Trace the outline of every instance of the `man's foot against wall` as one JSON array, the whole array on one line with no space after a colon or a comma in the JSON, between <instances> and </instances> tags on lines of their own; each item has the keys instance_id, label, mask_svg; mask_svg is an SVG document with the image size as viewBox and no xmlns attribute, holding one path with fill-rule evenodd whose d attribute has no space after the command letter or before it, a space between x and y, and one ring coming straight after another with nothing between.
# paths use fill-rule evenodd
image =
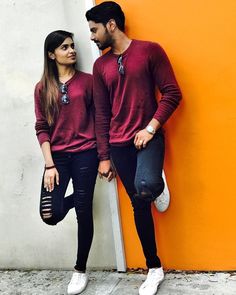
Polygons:
<instances>
[{"instance_id":1,"label":"man's foot against wall","mask_svg":"<svg viewBox=\"0 0 236 295\"><path fill-rule=\"evenodd\" d=\"M160 212L164 212L168 209L170 202L170 194L168 190L164 189L164 191L154 200L154 204L158 211Z\"/></svg>"}]
</instances>

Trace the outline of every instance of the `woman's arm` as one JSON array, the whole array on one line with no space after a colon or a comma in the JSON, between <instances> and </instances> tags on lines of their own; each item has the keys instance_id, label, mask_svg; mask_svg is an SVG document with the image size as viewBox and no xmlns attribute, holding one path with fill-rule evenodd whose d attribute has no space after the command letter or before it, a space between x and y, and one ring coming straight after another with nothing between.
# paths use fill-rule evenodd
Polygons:
<instances>
[{"instance_id":1,"label":"woman's arm","mask_svg":"<svg viewBox=\"0 0 236 295\"><path fill-rule=\"evenodd\" d=\"M48 141L44 141L46 142L42 143L41 148L45 162L44 184L44 188L48 191L50 192L53 191L55 184L55 180L56 182L56 184L59 185L59 174L54 164L51 152L50 144Z\"/></svg>"},{"instance_id":2,"label":"woman's arm","mask_svg":"<svg viewBox=\"0 0 236 295\"><path fill-rule=\"evenodd\" d=\"M59 185L59 175L57 170L55 166L52 158L50 142L50 137L49 126L43 112L41 105L40 99L41 87L40 83L38 83L35 88L34 96L35 110L36 121L35 126L36 133L43 155L45 162L44 184L44 188L48 191L51 192L54 188L55 180L56 178L56 184ZM49 169L48 168L48 167L54 167Z\"/></svg>"}]
</instances>

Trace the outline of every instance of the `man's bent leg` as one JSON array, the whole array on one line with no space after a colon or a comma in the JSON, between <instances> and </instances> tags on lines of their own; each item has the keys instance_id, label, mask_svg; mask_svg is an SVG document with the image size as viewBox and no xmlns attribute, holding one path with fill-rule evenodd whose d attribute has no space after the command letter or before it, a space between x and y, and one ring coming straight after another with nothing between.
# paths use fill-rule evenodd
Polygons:
<instances>
[{"instance_id":1,"label":"man's bent leg","mask_svg":"<svg viewBox=\"0 0 236 295\"><path fill-rule=\"evenodd\" d=\"M151 203L133 197L137 193L134 184L137 162L137 152L136 148L132 145L127 147L111 147L111 151L112 159L118 174L131 200L133 208L136 228L143 250L146 259L146 263L148 268L160 267L161 263L156 253L156 249L155 234L153 220L151 210Z\"/></svg>"},{"instance_id":2,"label":"man's bent leg","mask_svg":"<svg viewBox=\"0 0 236 295\"><path fill-rule=\"evenodd\" d=\"M135 185L137 192L136 197L144 200L151 201L155 200L164 190L164 182L162 176L164 157L165 148L164 143L164 137L162 133L157 133L149 143L148 141L147 147L138 152L137 157L137 166L135 178Z\"/></svg>"}]
</instances>

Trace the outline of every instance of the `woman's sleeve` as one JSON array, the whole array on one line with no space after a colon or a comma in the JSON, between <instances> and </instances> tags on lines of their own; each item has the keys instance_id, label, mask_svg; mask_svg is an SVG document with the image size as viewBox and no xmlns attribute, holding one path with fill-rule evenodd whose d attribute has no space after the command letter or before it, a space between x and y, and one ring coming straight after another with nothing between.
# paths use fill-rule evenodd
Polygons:
<instances>
[{"instance_id":1,"label":"woman's sleeve","mask_svg":"<svg viewBox=\"0 0 236 295\"><path fill-rule=\"evenodd\" d=\"M44 114L42 110L41 101L40 102L41 88L39 83L38 83L35 88L34 94L35 112L36 120L35 125L36 135L38 139L40 145L47 141L50 142L50 128L48 124Z\"/></svg>"}]
</instances>

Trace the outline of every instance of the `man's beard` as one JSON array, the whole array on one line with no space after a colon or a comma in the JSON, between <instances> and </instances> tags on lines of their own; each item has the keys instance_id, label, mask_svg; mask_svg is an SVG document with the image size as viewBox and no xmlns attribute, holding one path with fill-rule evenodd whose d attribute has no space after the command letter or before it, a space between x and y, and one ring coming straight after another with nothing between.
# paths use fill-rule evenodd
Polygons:
<instances>
[{"instance_id":1,"label":"man's beard","mask_svg":"<svg viewBox=\"0 0 236 295\"><path fill-rule=\"evenodd\" d=\"M106 28L105 34L106 32L105 36L105 40L101 43L98 41L99 42L95 42L100 50L103 50L109 47L111 47L112 43L112 39L107 30Z\"/></svg>"}]
</instances>

